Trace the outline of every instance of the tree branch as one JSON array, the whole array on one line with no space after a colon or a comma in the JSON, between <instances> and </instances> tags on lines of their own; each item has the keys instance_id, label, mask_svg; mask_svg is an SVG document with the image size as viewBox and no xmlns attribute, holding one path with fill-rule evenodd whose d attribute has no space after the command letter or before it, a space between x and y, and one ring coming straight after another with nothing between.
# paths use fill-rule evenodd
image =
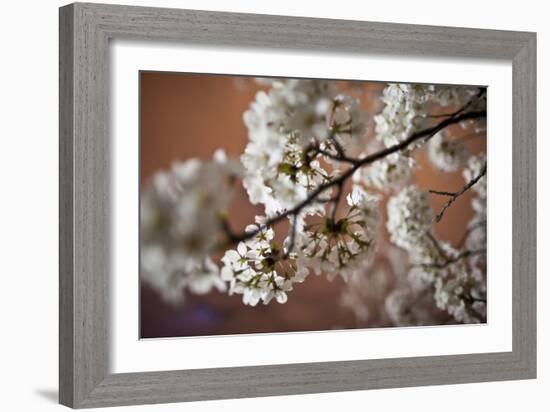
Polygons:
<instances>
[{"instance_id":1,"label":"tree branch","mask_svg":"<svg viewBox=\"0 0 550 412\"><path fill-rule=\"evenodd\" d=\"M423 138L427 141L438 132L451 125L467 120L482 118L486 116L486 110L460 113L447 118L436 125L414 133L406 139L399 143L359 159L353 160L352 166L340 175L320 185L314 190L303 200L294 207L276 215L270 218L255 231L243 232L236 234L231 231L228 225L224 225L223 227L230 241L235 243L252 238L262 230L275 224L290 216L295 216L300 213L302 209L317 199L321 194L335 186L342 184L360 168L373 163L391 154L407 148L413 143Z\"/></svg>"},{"instance_id":2,"label":"tree branch","mask_svg":"<svg viewBox=\"0 0 550 412\"><path fill-rule=\"evenodd\" d=\"M485 163L479 175L474 178L467 183L462 189L456 192L447 192L431 190L429 192L434 194L448 196L451 198L447 202L442 208L439 212L434 219L436 223L440 222L445 212L452 204L459 197L467 191L479 181L486 173L486 163Z\"/></svg>"}]
</instances>

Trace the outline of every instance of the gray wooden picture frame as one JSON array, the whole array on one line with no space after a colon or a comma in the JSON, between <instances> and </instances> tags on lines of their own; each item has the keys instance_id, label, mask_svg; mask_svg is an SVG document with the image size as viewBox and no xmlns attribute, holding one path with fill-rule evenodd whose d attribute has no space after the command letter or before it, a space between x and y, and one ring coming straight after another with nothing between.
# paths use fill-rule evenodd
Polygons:
<instances>
[{"instance_id":1,"label":"gray wooden picture frame","mask_svg":"<svg viewBox=\"0 0 550 412\"><path fill-rule=\"evenodd\" d=\"M59 399L62 404L76 408L297 394L397 387L536 378L536 37L534 33L411 25L245 14L76 3L60 8L60 200ZM117 374L109 373L109 175L109 39L138 39L185 42L200 45L220 45L338 52L396 54L462 58L489 58L510 61L513 67L513 347L511 352L279 365Z\"/></svg>"}]
</instances>

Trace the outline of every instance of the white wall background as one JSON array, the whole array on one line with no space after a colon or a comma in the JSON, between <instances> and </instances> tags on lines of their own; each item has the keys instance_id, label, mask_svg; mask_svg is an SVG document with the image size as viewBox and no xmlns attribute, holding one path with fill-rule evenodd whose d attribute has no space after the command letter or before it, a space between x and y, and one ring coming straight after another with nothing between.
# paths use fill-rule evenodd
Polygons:
<instances>
[{"instance_id":1,"label":"white wall background","mask_svg":"<svg viewBox=\"0 0 550 412\"><path fill-rule=\"evenodd\" d=\"M57 243L58 98L57 94L58 46L58 7L65 3L57 0L39 1L12 1L2 3L0 86L0 177L1 181L0 220L0 282L1 333L0 348L1 410L45 411L62 409L57 403ZM126 4L304 16L532 31L538 32L538 153L538 209L540 213L538 221L538 339L539 355L537 380L324 394L135 407L116 410L171 411L206 411L239 409L243 411L308 410L406 410L441 411L515 410L546 411L550 404L550 366L547 351L550 335L549 306L545 298L549 283L545 276L550 270L550 259L544 259L550 240L550 222L545 212L550 206L550 193L547 178L550 174L550 162L544 160L541 154L550 152L550 143L544 138L550 131L545 115L550 109L546 96L550 95L549 79L550 33L544 2L532 0L518 2L457 0L452 2L395 0L391 1L361 2L355 0L313 1L280 0L268 2L255 2L243 0L134 1L126 0Z\"/></svg>"}]
</instances>

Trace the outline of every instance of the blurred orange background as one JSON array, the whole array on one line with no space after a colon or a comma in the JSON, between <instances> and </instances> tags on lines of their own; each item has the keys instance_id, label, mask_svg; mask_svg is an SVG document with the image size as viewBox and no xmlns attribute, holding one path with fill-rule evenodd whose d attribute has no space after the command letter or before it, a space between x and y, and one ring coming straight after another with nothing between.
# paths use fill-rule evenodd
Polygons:
<instances>
[{"instance_id":1,"label":"blurred orange background","mask_svg":"<svg viewBox=\"0 0 550 412\"><path fill-rule=\"evenodd\" d=\"M142 72L140 76L140 97L141 181L142 187L156 171L169 168L174 161L183 161L192 157L209 159L217 148L223 148L229 156L240 156L247 143L247 130L241 118L261 87L250 78L231 76L154 72ZM203 296L187 294L184 304L177 307L164 303L158 294L146 285L141 286L140 309L142 338L269 332L283 332L389 326L387 320L377 318L365 323L358 322L353 312L341 304L341 294L346 284L338 277L330 283L325 276L311 275L291 292L287 303L283 305L276 303L249 307L242 304L240 295L230 296L216 292ZM466 225L472 214L470 206L471 194L467 192L448 209L443 220L434 227L437 238L456 244L462 238ZM421 151L417 157L419 164L416 174L416 183L420 188L453 191L462 187L464 182L461 172L444 174L434 169ZM253 222L255 215L263 214L263 207L250 204L245 191L241 186L231 211L231 225L236 231ZM362 96L363 108L374 114L381 110L378 97L385 84L370 82L341 82L346 87ZM468 139L466 143L472 154L485 150L485 137ZM433 208L437 211L447 199L432 195Z\"/></svg>"}]
</instances>

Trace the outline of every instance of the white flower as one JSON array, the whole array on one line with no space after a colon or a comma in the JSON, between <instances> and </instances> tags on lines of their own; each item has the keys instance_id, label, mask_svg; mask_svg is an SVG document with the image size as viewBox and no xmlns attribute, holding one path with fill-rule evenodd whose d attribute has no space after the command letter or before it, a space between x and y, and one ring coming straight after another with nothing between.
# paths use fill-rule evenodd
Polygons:
<instances>
[{"instance_id":1,"label":"white flower","mask_svg":"<svg viewBox=\"0 0 550 412\"><path fill-rule=\"evenodd\" d=\"M462 255L464 251L457 250L447 243L441 241L436 245L419 250L413 258L416 263L409 272L408 277L413 289L418 291L427 290L429 286L433 286L435 303L439 309L444 310L458 322L475 323L482 321L485 317L486 278L483 271L471 264L469 259Z\"/></svg>"},{"instance_id":2,"label":"white flower","mask_svg":"<svg viewBox=\"0 0 550 412\"><path fill-rule=\"evenodd\" d=\"M332 218L326 217L319 223L305 225L303 232L298 234L297 240L299 259L305 265L310 267L318 274L324 272L330 280L339 275L345 280L357 272L364 270L371 262L376 249L376 237L379 220L378 209L378 198L364 191L356 186L347 198L350 207L345 216L333 221Z\"/></svg>"},{"instance_id":3,"label":"white flower","mask_svg":"<svg viewBox=\"0 0 550 412\"><path fill-rule=\"evenodd\" d=\"M371 186L383 191L388 191L399 188L410 180L415 161L412 157L397 152L389 155L375 162L368 167L361 169L354 174L354 181L363 183L364 185Z\"/></svg>"},{"instance_id":4,"label":"white flower","mask_svg":"<svg viewBox=\"0 0 550 412\"><path fill-rule=\"evenodd\" d=\"M191 292L202 294L214 288L222 289L224 285L219 278L219 270L208 257L222 234L220 215L225 212L231 200L233 183L240 172L240 167L236 161L226 158L223 152L217 151L211 161L202 162L195 158L182 163L175 163L169 172L158 172L143 190L141 200L140 227L142 248L141 259L141 268L143 280L158 290L170 301L182 300L182 290L188 288Z\"/></svg>"},{"instance_id":5,"label":"white flower","mask_svg":"<svg viewBox=\"0 0 550 412\"><path fill-rule=\"evenodd\" d=\"M445 139L442 132L439 132L431 138L428 144L428 153L430 160L435 167L440 170L446 172L456 172L464 163L467 156L467 152L464 146L460 141Z\"/></svg>"},{"instance_id":6,"label":"white flower","mask_svg":"<svg viewBox=\"0 0 550 412\"><path fill-rule=\"evenodd\" d=\"M443 278L437 278L435 282L435 290L434 297L437 305L440 309L445 310L459 322L470 323L479 323L486 317L486 308L484 284L465 273L461 276Z\"/></svg>"},{"instance_id":7,"label":"white flower","mask_svg":"<svg viewBox=\"0 0 550 412\"><path fill-rule=\"evenodd\" d=\"M460 297L463 292L463 289L457 279L449 279L445 282L441 279L438 278L435 283L436 291L434 295L437 306L441 309L447 310L449 314L453 316L458 321L464 321L466 317L466 306L464 300Z\"/></svg>"},{"instance_id":8,"label":"white flower","mask_svg":"<svg viewBox=\"0 0 550 412\"><path fill-rule=\"evenodd\" d=\"M230 290L235 287L235 274L238 274L241 279L249 280L255 273L249 265L248 258L248 250L244 242L240 242L237 247L237 250L227 250L222 259L223 265L221 272L221 278L225 281L230 282Z\"/></svg>"},{"instance_id":9,"label":"white flower","mask_svg":"<svg viewBox=\"0 0 550 412\"><path fill-rule=\"evenodd\" d=\"M448 85L426 85L422 87L422 93L419 99L423 102L432 102L444 107L454 104L455 105L462 105L469 101L479 93L479 88L475 87L471 87Z\"/></svg>"},{"instance_id":10,"label":"white flower","mask_svg":"<svg viewBox=\"0 0 550 412\"><path fill-rule=\"evenodd\" d=\"M415 185L406 187L388 201L387 208L388 213L387 228L392 242L398 246L410 251L419 247L419 242L425 238L426 234L430 231L432 220L432 212L427 193L419 190Z\"/></svg>"},{"instance_id":11,"label":"white flower","mask_svg":"<svg viewBox=\"0 0 550 412\"><path fill-rule=\"evenodd\" d=\"M383 93L382 100L385 104L383 111L374 118L376 126L375 129L378 139L387 147L394 145L404 140L421 127L422 127L425 113L422 109L422 105L424 102L421 85L404 84L388 84Z\"/></svg>"},{"instance_id":12,"label":"white flower","mask_svg":"<svg viewBox=\"0 0 550 412\"><path fill-rule=\"evenodd\" d=\"M472 88L451 86L412 84L388 84L383 93L382 100L385 104L383 111L375 117L377 138L388 147L396 144L404 140L414 133L427 125L428 116L434 103L442 107L451 105L462 106L480 92L478 88Z\"/></svg>"},{"instance_id":13,"label":"white flower","mask_svg":"<svg viewBox=\"0 0 550 412\"><path fill-rule=\"evenodd\" d=\"M361 216L363 220L361 223L363 225L371 231L375 232L379 224L378 204L379 200L378 196L370 193L358 186L353 186L351 191L346 198L348 205L351 207L350 212L357 210L361 212Z\"/></svg>"},{"instance_id":14,"label":"white flower","mask_svg":"<svg viewBox=\"0 0 550 412\"><path fill-rule=\"evenodd\" d=\"M244 120L249 132L249 140L259 142L264 142L277 136L282 137L290 133L296 133L300 143L306 143L312 139L324 139L328 134L326 124L329 106L327 102L333 97L335 91L332 83L320 80L278 79L271 82L271 89L267 92L261 91L256 95L256 99L251 105L249 110L244 113Z\"/></svg>"},{"instance_id":15,"label":"white flower","mask_svg":"<svg viewBox=\"0 0 550 412\"><path fill-rule=\"evenodd\" d=\"M487 245L487 228L486 219L485 215L481 216L479 214L475 214L473 218L469 222L467 227L468 233L465 240L465 247L469 250L481 250L486 249ZM483 256L475 256L474 261L486 258Z\"/></svg>"},{"instance_id":16,"label":"white flower","mask_svg":"<svg viewBox=\"0 0 550 412\"><path fill-rule=\"evenodd\" d=\"M220 234L220 216L227 210L233 194L233 184L239 173L239 167L234 160L227 160L222 153L217 152L212 161L201 162L197 159L191 159L182 163L175 163L170 172L158 172L153 178L149 186L145 188L142 194L142 213L141 226L142 236L145 242L156 242L163 237L163 243L176 243L182 248L182 252L199 260L203 259L214 247Z\"/></svg>"},{"instance_id":17,"label":"white flower","mask_svg":"<svg viewBox=\"0 0 550 412\"><path fill-rule=\"evenodd\" d=\"M273 276L272 282L273 282L272 287L268 287L267 292L262 298L265 304L267 304L274 298L278 303L283 304L287 302L288 298L286 292L291 291L292 289L292 282L290 279L286 279L280 276ZM263 281L267 286L269 283L269 278Z\"/></svg>"},{"instance_id":18,"label":"white flower","mask_svg":"<svg viewBox=\"0 0 550 412\"><path fill-rule=\"evenodd\" d=\"M343 147L347 150L363 150L366 132L366 120L359 108L359 101L343 94L335 95L334 83L316 80L272 80L270 90L259 92L244 117L248 132L249 141L241 160L247 172L243 182L253 204L264 204L266 214L271 215L290 209L305 199L310 193L328 180L330 176L319 161L317 153L311 159L308 152L313 147L321 147L325 150L334 151ZM304 214L323 214L324 209L323 205L312 203L303 210Z\"/></svg>"},{"instance_id":19,"label":"white flower","mask_svg":"<svg viewBox=\"0 0 550 412\"><path fill-rule=\"evenodd\" d=\"M345 94L339 94L331 101L331 115L329 119L329 123L330 131L341 148L343 148L347 154L359 153L365 149L366 141L366 135L367 121L366 114L360 108L360 103L358 99Z\"/></svg>"},{"instance_id":20,"label":"white flower","mask_svg":"<svg viewBox=\"0 0 550 412\"><path fill-rule=\"evenodd\" d=\"M220 271L218 267L208 256L203 262L198 262L193 260L189 260L188 274L185 280L185 284L192 293L202 295L209 293L214 288L222 292L226 290L226 286L220 276Z\"/></svg>"},{"instance_id":21,"label":"white flower","mask_svg":"<svg viewBox=\"0 0 550 412\"><path fill-rule=\"evenodd\" d=\"M261 86L272 86L273 82L277 81L277 79L273 78L261 77L257 77L254 79L257 84Z\"/></svg>"},{"instance_id":22,"label":"white flower","mask_svg":"<svg viewBox=\"0 0 550 412\"><path fill-rule=\"evenodd\" d=\"M274 241L274 234L272 228L265 226L263 218L257 218L257 225L249 225L246 230L251 236L247 241L239 243L236 250L227 250L222 260L224 265L222 269L222 279L229 282L229 293L243 294L243 304L254 306L261 301L266 305L273 299L282 304L287 302L287 292L291 291L293 283L303 282L309 271L298 262L294 254L285 255Z\"/></svg>"},{"instance_id":23,"label":"white flower","mask_svg":"<svg viewBox=\"0 0 550 412\"><path fill-rule=\"evenodd\" d=\"M416 303L416 295L409 289L403 288L394 290L386 297L385 304L385 309L387 314L394 325L399 326L405 326L414 324L416 320L413 312L411 309Z\"/></svg>"},{"instance_id":24,"label":"white flower","mask_svg":"<svg viewBox=\"0 0 550 412\"><path fill-rule=\"evenodd\" d=\"M142 279L162 295L167 302L177 304L183 302L185 288L196 294L205 294L214 289L225 291L226 287L219 275L219 268L207 257L200 261L193 259L174 249L169 250L161 245L152 244L142 247L141 254L141 269Z\"/></svg>"},{"instance_id":25,"label":"white flower","mask_svg":"<svg viewBox=\"0 0 550 412\"><path fill-rule=\"evenodd\" d=\"M283 136L277 141L281 144L280 151L259 144L249 143L241 159L247 171L243 183L249 195L251 202L255 204L264 204L266 214L272 215L293 207L307 197L308 193L314 190L320 185L328 180L329 176L317 160L306 161L303 147L297 143L297 137L292 135ZM323 209L321 205L312 204L303 212L312 213L322 213Z\"/></svg>"}]
</instances>

